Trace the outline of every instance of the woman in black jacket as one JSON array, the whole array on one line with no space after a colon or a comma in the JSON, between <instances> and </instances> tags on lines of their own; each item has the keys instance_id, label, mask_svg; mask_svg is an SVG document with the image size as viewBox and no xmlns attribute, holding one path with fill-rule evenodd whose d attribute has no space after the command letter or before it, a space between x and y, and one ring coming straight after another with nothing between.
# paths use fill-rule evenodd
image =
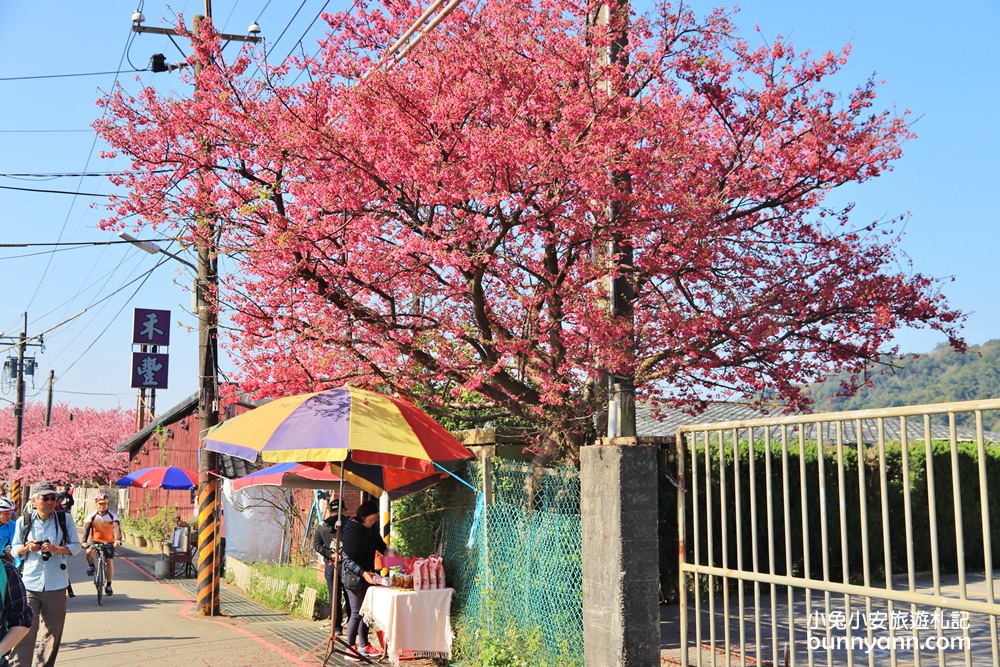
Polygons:
<instances>
[{"instance_id":1,"label":"woman in black jacket","mask_svg":"<svg viewBox=\"0 0 1000 667\"><path fill-rule=\"evenodd\" d=\"M351 650L370 657L382 654L369 643L368 628L360 616L360 608L368 587L374 583L378 575L375 571L375 552L385 554L387 547L375 528L379 512L378 503L370 500L360 504L354 517L345 522L342 535L343 571L344 584L350 606L350 616L347 629L347 643L351 646Z\"/></svg>"}]
</instances>

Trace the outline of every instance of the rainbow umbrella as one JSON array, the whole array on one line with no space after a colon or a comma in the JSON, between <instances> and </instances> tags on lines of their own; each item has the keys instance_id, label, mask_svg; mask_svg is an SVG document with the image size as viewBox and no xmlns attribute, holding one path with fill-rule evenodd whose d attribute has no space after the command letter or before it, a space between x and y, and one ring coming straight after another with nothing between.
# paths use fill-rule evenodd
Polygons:
<instances>
[{"instance_id":1,"label":"rainbow umbrella","mask_svg":"<svg viewBox=\"0 0 1000 667\"><path fill-rule=\"evenodd\" d=\"M295 463L280 463L233 480L233 490L239 490L247 487L259 485L277 486L285 488L334 489L342 479L328 470L325 465L320 470L312 466Z\"/></svg>"},{"instance_id":2,"label":"rainbow umbrella","mask_svg":"<svg viewBox=\"0 0 1000 667\"><path fill-rule=\"evenodd\" d=\"M280 398L227 421L211 430L203 441L207 450L255 461L258 455L266 462L341 462L350 459L353 463L400 468L424 474L438 473L435 463L444 464L472 458L472 453L428 415L407 400L346 386L323 391Z\"/></svg>"},{"instance_id":3,"label":"rainbow umbrella","mask_svg":"<svg viewBox=\"0 0 1000 667\"><path fill-rule=\"evenodd\" d=\"M192 471L172 466L157 466L145 468L135 471L116 481L116 485L120 487L161 488L168 490L190 490L196 488L198 481L198 474Z\"/></svg>"}]
</instances>

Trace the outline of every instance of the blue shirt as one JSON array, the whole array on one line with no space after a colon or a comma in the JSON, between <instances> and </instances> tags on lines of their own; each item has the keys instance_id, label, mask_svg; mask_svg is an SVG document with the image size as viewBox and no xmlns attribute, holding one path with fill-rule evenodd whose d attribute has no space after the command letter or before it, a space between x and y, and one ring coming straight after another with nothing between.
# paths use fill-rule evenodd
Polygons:
<instances>
[{"instance_id":1,"label":"blue shirt","mask_svg":"<svg viewBox=\"0 0 1000 667\"><path fill-rule=\"evenodd\" d=\"M54 554L45 562L40 552L27 551L23 557L24 565L22 577L26 590L34 592L40 592L64 589L69 585L68 570L59 568L70 555ZM16 553L26 542L47 540L54 545L63 545L62 529L58 526L55 510L45 522L32 510L33 517L27 538L22 539L24 517L19 517L15 529L14 541L12 550ZM71 555L76 555L82 550L72 518L66 515L66 527L65 546L69 548Z\"/></svg>"},{"instance_id":2,"label":"blue shirt","mask_svg":"<svg viewBox=\"0 0 1000 667\"><path fill-rule=\"evenodd\" d=\"M5 548L12 548L14 534L16 522L12 517L6 524L0 525L0 552L1 554Z\"/></svg>"}]
</instances>

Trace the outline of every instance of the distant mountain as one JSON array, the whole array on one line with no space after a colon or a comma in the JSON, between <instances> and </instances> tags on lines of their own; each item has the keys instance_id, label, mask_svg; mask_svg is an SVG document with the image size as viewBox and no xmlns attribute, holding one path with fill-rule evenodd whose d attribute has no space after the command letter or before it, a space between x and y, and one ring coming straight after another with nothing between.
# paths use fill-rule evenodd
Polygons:
<instances>
[{"instance_id":1,"label":"distant mountain","mask_svg":"<svg viewBox=\"0 0 1000 667\"><path fill-rule=\"evenodd\" d=\"M904 357L893 362L896 368L874 373L871 386L863 388L853 397L838 397L842 376L830 376L825 382L810 386L809 391L817 411L839 411L994 398L1000 398L1000 340L993 340L979 346L970 346L965 354L958 354L945 344L915 359ZM984 413L984 426L987 430L1000 431L1000 413Z\"/></svg>"}]
</instances>

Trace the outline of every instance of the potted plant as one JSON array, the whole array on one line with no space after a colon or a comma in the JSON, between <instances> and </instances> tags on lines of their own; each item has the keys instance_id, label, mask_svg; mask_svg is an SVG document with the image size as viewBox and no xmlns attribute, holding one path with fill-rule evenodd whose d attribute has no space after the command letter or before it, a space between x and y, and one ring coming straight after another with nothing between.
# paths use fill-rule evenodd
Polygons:
<instances>
[{"instance_id":1,"label":"potted plant","mask_svg":"<svg viewBox=\"0 0 1000 667\"><path fill-rule=\"evenodd\" d=\"M128 517L124 517L120 519L120 524L122 532L123 543L134 545L135 543L134 524L132 519Z\"/></svg>"}]
</instances>

